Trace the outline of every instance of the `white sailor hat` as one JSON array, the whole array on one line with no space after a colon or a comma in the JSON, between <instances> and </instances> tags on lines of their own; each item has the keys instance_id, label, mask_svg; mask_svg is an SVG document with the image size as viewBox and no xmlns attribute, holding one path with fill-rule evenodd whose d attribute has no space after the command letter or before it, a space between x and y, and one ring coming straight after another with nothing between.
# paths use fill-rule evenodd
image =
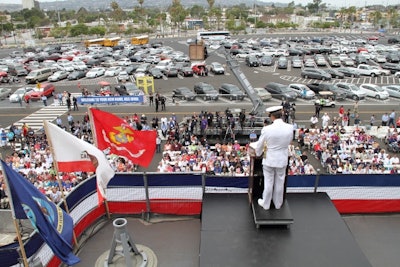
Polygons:
<instances>
[{"instance_id":1,"label":"white sailor hat","mask_svg":"<svg viewBox=\"0 0 400 267\"><path fill-rule=\"evenodd\" d=\"M271 113L279 111L283 109L283 106L273 106L268 108L267 107L266 112Z\"/></svg>"}]
</instances>

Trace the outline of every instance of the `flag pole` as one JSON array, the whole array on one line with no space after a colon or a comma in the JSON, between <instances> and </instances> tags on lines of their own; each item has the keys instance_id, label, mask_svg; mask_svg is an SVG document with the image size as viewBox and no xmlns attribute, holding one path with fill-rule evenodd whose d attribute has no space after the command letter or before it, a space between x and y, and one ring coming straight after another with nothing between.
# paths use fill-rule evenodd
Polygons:
<instances>
[{"instance_id":1,"label":"flag pole","mask_svg":"<svg viewBox=\"0 0 400 267\"><path fill-rule=\"evenodd\" d=\"M12 196L8 181L8 178L5 171L4 171L2 165L1 168L3 173L4 179L7 189L7 195L9 199L9 204L11 209L14 226L16 230L18 242L19 244L22 258L24 267L29 267L29 266L22 238L20 231L20 228L17 222L15 214L14 205L12 200ZM2 156L0 153L0 157L2 161Z\"/></svg>"},{"instance_id":2,"label":"flag pole","mask_svg":"<svg viewBox=\"0 0 400 267\"><path fill-rule=\"evenodd\" d=\"M90 105L87 109L88 109L89 120L91 132L92 134L93 142L97 147L97 138L95 128L93 121L93 117L90 109L91 109ZM111 218L110 215L108 202L107 198L104 198L103 202L105 207L107 218L109 219ZM96 180L97 178L97 173L96 175ZM104 191L105 193L105 190Z\"/></svg>"},{"instance_id":3,"label":"flag pole","mask_svg":"<svg viewBox=\"0 0 400 267\"><path fill-rule=\"evenodd\" d=\"M66 201L64 190L60 177L59 178L58 163L53 148L50 137L48 139L46 134L47 141L50 148L51 153L53 158L53 166L55 170L56 174L57 181L61 191L61 194L64 206L67 213L70 214L69 208ZM75 245L78 246L78 242L75 233L74 229L72 232ZM45 133L49 132L48 129L46 122L43 122Z\"/></svg>"}]
</instances>

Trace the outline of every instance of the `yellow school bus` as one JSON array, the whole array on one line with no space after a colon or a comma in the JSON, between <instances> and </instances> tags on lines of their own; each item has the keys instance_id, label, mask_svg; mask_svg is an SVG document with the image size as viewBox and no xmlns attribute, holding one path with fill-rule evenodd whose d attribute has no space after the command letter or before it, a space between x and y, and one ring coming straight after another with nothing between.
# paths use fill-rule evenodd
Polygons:
<instances>
[{"instance_id":1,"label":"yellow school bus","mask_svg":"<svg viewBox=\"0 0 400 267\"><path fill-rule=\"evenodd\" d=\"M132 45L141 45L148 44L149 42L149 36L147 35L141 35L143 36L132 37L131 42Z\"/></svg>"},{"instance_id":2,"label":"yellow school bus","mask_svg":"<svg viewBox=\"0 0 400 267\"><path fill-rule=\"evenodd\" d=\"M85 47L87 47L95 45L99 45L104 46L105 38L96 38L98 39L85 40L84 43Z\"/></svg>"},{"instance_id":3,"label":"yellow school bus","mask_svg":"<svg viewBox=\"0 0 400 267\"><path fill-rule=\"evenodd\" d=\"M113 47L117 45L118 45L118 44L121 39L121 37L113 37L111 38L106 38L104 42L104 46L109 47Z\"/></svg>"}]
</instances>

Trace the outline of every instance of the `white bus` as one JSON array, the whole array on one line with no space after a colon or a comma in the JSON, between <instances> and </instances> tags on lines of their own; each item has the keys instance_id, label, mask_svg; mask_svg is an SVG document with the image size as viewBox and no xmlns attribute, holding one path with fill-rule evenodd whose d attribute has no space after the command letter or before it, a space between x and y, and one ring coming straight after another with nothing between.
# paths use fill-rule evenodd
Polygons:
<instances>
[{"instance_id":1,"label":"white bus","mask_svg":"<svg viewBox=\"0 0 400 267\"><path fill-rule=\"evenodd\" d=\"M202 31L197 33L197 40L201 40L218 41L224 40L230 38L230 32L228 31Z\"/></svg>"}]
</instances>

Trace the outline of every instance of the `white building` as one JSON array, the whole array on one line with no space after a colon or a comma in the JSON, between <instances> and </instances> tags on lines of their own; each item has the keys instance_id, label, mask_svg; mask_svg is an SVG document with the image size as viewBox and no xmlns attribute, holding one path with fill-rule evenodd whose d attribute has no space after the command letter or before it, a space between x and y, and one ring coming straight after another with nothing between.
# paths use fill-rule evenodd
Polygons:
<instances>
[{"instance_id":1,"label":"white building","mask_svg":"<svg viewBox=\"0 0 400 267\"><path fill-rule=\"evenodd\" d=\"M39 6L39 2L34 0L22 0L22 8L25 9L40 8Z\"/></svg>"}]
</instances>

